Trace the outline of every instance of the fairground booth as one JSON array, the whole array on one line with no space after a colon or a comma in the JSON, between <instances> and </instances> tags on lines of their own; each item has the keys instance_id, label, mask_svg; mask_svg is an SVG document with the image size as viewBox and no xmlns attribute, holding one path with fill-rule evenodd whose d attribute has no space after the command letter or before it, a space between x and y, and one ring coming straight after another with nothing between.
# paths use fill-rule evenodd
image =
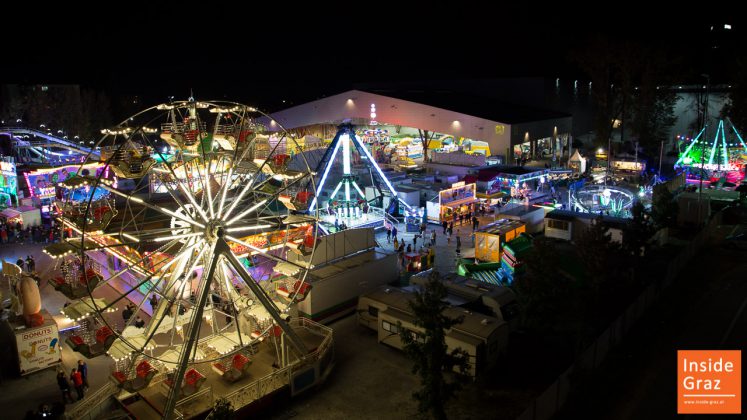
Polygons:
<instances>
[{"instance_id":1,"label":"fairground booth","mask_svg":"<svg viewBox=\"0 0 747 420\"><path fill-rule=\"evenodd\" d=\"M15 161L13 157L2 157L0 160L0 208L3 208L14 205L18 203L17 190L17 177Z\"/></svg>"},{"instance_id":2,"label":"fairground booth","mask_svg":"<svg viewBox=\"0 0 747 420\"><path fill-rule=\"evenodd\" d=\"M473 183L467 184L463 181L455 183L450 187L439 192L437 203L430 201L427 203L428 211L428 220L437 223L441 223L444 221L452 221L461 216L465 216L475 211L476 204L479 201L476 196L476 184Z\"/></svg>"},{"instance_id":3,"label":"fairground booth","mask_svg":"<svg viewBox=\"0 0 747 420\"><path fill-rule=\"evenodd\" d=\"M500 191L506 194L510 194L512 198L523 198L528 196L538 189L539 186L547 181L550 169L544 168L509 166L496 166L481 170L477 177L477 183L480 190L495 194Z\"/></svg>"},{"instance_id":4,"label":"fairground booth","mask_svg":"<svg viewBox=\"0 0 747 420\"><path fill-rule=\"evenodd\" d=\"M53 203L57 197L57 188L58 184L76 176L80 170L81 176L99 176L100 172L104 169L104 164L98 163L92 163L83 165L71 165L49 168L40 169L24 173L24 176L29 189L30 195L41 209L42 214L46 214L50 212Z\"/></svg>"}]
</instances>

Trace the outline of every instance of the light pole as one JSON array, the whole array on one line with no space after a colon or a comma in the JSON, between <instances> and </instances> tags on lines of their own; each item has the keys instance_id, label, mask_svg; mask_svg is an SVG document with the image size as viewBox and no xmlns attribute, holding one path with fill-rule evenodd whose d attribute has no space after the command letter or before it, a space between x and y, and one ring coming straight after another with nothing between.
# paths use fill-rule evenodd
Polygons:
<instances>
[{"instance_id":1,"label":"light pole","mask_svg":"<svg viewBox=\"0 0 747 420\"><path fill-rule=\"evenodd\" d=\"M710 84L710 76L707 74L702 74L701 76L705 77L707 82L705 96L703 103L704 103L703 121L703 138L702 143L703 145L701 153L700 183L698 199L698 223L701 223L701 208L703 180L705 169L704 170L705 147L707 138L708 116L708 104Z\"/></svg>"}]
</instances>

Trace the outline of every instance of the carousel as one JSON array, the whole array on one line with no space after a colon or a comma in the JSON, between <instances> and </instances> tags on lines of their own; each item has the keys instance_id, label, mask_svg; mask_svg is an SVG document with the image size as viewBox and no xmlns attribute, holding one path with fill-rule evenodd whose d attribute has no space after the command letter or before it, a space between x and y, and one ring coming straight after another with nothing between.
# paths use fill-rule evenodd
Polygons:
<instances>
[{"instance_id":1,"label":"carousel","mask_svg":"<svg viewBox=\"0 0 747 420\"><path fill-rule=\"evenodd\" d=\"M125 397L137 394L148 406L134 403L127 408L141 418L187 418L204 416L219 396L227 397L236 409L251 405L267 394L289 387L293 395L315 385L325 378L332 365L331 330L306 319L297 319L295 306L311 289L306 281L317 242L317 216L306 211L315 191L313 173L305 163L303 170L288 170L288 158L276 146L268 149L266 130L257 120L266 115L249 106L230 102L201 102L190 100L159 105L140 112L105 133L99 143L107 170L94 177L76 177L59 185L66 191L59 205L64 234L62 240L44 250L58 260L57 289L75 302L62 310L68 318L84 324L67 341L72 348L90 358L106 353L114 362L109 396L132 402ZM85 415L99 400L77 405L75 415ZM143 318L117 316L124 307Z\"/></svg>"},{"instance_id":2,"label":"carousel","mask_svg":"<svg viewBox=\"0 0 747 420\"><path fill-rule=\"evenodd\" d=\"M706 127L702 129L695 138L691 139L684 136L678 136L680 148L684 148L675 164L675 169L684 171L687 175L688 182L696 183L701 181L714 186L723 186L727 183L731 183L733 187L737 185L745 178L745 168L747 164L747 145L734 124L728 118L719 121L713 139L705 138Z\"/></svg>"}]
</instances>

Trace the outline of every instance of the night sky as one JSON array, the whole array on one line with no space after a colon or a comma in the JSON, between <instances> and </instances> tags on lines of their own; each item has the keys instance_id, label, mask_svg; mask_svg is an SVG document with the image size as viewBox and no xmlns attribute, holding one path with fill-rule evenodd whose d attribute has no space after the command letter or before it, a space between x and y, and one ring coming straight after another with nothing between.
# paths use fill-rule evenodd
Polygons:
<instances>
[{"instance_id":1,"label":"night sky","mask_svg":"<svg viewBox=\"0 0 747 420\"><path fill-rule=\"evenodd\" d=\"M331 11L300 9L290 5L279 11L241 10L227 4L211 6L210 10L195 10L184 3L179 6L149 6L140 10L120 4L126 11L106 11L98 18L89 17L92 10L81 11L78 17L66 18L52 10L42 14L21 14L3 21L4 46L3 83L72 83L105 90L110 96L139 95L144 104L164 101L169 96L186 97L192 87L199 98L230 98L272 109L318 97L333 94L362 82L491 78L525 76L584 78L568 59L568 52L601 35L617 41L629 40L665 46L673 55L681 55L693 63L689 73L697 75L702 59L689 60L694 51L706 51L710 25L721 25L734 14L722 9L710 14L697 10L677 11L628 8L616 10L610 5L582 7L528 5L507 7L476 6L460 10L428 3L409 13L380 3L346 4ZM745 37L737 22L733 22L732 41L742 45Z\"/></svg>"}]
</instances>

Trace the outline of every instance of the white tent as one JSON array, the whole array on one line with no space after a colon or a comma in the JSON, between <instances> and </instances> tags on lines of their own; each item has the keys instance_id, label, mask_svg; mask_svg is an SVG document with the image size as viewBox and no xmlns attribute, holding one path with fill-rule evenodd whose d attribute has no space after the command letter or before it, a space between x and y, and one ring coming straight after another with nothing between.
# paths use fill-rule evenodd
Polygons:
<instances>
[{"instance_id":1,"label":"white tent","mask_svg":"<svg viewBox=\"0 0 747 420\"><path fill-rule=\"evenodd\" d=\"M586 159L580 155L580 154L577 148L569 159L568 163L568 167L573 169L580 173L584 173L586 170Z\"/></svg>"}]
</instances>

